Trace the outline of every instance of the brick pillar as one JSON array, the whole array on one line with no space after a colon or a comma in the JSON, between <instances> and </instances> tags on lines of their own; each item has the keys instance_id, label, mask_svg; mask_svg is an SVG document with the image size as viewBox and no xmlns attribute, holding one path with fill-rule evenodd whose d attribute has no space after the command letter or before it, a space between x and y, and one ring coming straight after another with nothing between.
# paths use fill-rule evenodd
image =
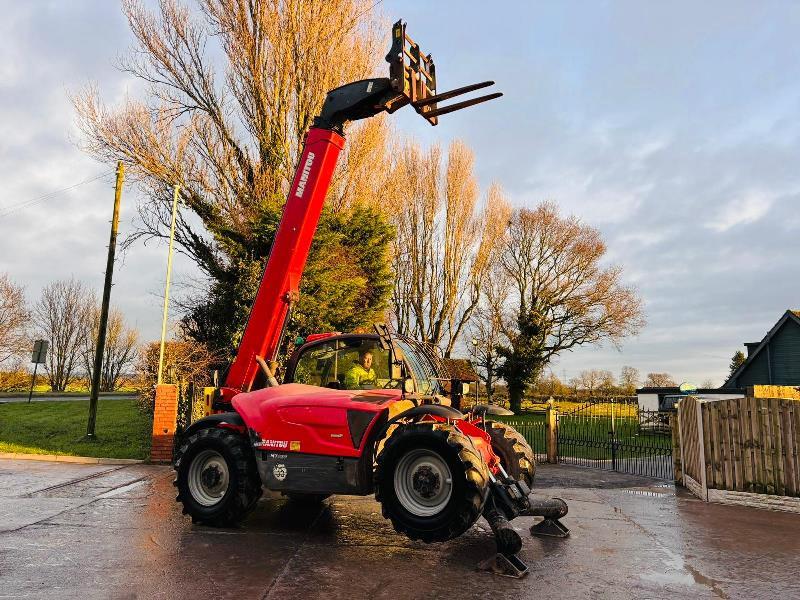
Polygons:
<instances>
[{"instance_id":1,"label":"brick pillar","mask_svg":"<svg viewBox=\"0 0 800 600\"><path fill-rule=\"evenodd\" d=\"M174 440L177 420L178 396L177 386L170 384L157 385L155 400L152 435L151 456L151 461L157 463L170 463L172 460Z\"/></svg>"}]
</instances>

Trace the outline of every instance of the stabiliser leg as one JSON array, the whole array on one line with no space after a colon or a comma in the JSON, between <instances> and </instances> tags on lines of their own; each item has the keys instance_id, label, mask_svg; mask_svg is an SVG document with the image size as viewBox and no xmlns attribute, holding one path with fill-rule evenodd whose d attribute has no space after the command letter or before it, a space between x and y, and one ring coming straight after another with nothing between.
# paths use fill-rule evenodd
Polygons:
<instances>
[{"instance_id":1,"label":"stabiliser leg","mask_svg":"<svg viewBox=\"0 0 800 600\"><path fill-rule=\"evenodd\" d=\"M478 569L491 572L498 575L515 578L521 578L528 574L528 566L516 555L522 548L522 539L499 509L493 507L484 511L483 516L489 524L495 536L497 551L495 555L478 564Z\"/></svg>"},{"instance_id":2,"label":"stabiliser leg","mask_svg":"<svg viewBox=\"0 0 800 600\"><path fill-rule=\"evenodd\" d=\"M536 536L559 537L563 538L569 536L569 530L559 519L565 516L568 511L568 507L565 501L559 498L545 499L537 499L529 497L530 508L520 512L520 516L540 516L544 519L530 528L531 534Z\"/></svg>"}]
</instances>

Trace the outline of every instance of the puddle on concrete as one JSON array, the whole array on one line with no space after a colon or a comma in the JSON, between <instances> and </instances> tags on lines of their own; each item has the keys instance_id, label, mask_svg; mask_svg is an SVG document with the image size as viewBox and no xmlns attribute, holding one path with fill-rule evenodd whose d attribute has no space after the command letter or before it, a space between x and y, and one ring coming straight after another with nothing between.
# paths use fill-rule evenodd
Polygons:
<instances>
[{"instance_id":1,"label":"puddle on concrete","mask_svg":"<svg viewBox=\"0 0 800 600\"><path fill-rule=\"evenodd\" d=\"M713 594L718 597L726 600L728 597L719 586L719 582L704 575L690 565L686 564L684 558L680 555L664 547L658 548L668 556L663 563L664 571L640 574L640 578L659 584L675 584L688 586L699 585L710 589Z\"/></svg>"},{"instance_id":2,"label":"puddle on concrete","mask_svg":"<svg viewBox=\"0 0 800 600\"><path fill-rule=\"evenodd\" d=\"M673 494L662 492L652 491L648 490L628 489L622 489L621 491L626 494L640 496L659 498L668 498L673 496Z\"/></svg>"}]
</instances>

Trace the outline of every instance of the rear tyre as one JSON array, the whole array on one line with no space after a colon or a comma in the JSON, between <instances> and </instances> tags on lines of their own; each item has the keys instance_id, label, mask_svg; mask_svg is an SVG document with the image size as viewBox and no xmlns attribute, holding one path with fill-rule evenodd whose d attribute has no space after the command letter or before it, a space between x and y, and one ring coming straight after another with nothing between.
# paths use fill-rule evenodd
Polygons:
<instances>
[{"instance_id":1,"label":"rear tyre","mask_svg":"<svg viewBox=\"0 0 800 600\"><path fill-rule=\"evenodd\" d=\"M209 428L201 430L190 436L182 443L176 455L175 465L176 477L174 484L178 490L177 500L183 503L183 513L191 515L193 522L222 527L233 525L245 517L255 506L262 493L261 483L252 449L246 439L231 430L218 428Z\"/></svg>"},{"instance_id":2,"label":"rear tyre","mask_svg":"<svg viewBox=\"0 0 800 600\"><path fill-rule=\"evenodd\" d=\"M532 490L535 474L535 456L529 444L519 432L509 425L498 422L486 422L486 430L492 441L492 449L501 461L502 466L508 475L516 480L523 480Z\"/></svg>"},{"instance_id":3,"label":"rear tyre","mask_svg":"<svg viewBox=\"0 0 800 600\"><path fill-rule=\"evenodd\" d=\"M386 441L377 458L375 486L375 497L382 505L383 516L391 520L395 530L414 540L421 540L428 543L448 540L463 534L480 517L489 492L489 470L470 440L452 425L440 423L416 423L397 427Z\"/></svg>"}]
</instances>

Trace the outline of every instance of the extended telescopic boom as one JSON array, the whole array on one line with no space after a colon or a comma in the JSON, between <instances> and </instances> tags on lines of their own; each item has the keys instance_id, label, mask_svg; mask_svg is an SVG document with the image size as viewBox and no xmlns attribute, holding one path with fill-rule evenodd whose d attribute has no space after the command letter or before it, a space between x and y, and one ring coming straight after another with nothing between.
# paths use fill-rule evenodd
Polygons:
<instances>
[{"instance_id":1,"label":"extended telescopic boom","mask_svg":"<svg viewBox=\"0 0 800 600\"><path fill-rule=\"evenodd\" d=\"M385 111L392 113L408 103L434 126L438 123L438 116L499 97L502 93L494 93L444 107L438 107L438 102L491 85L493 81L475 84L437 95L435 69L432 57L423 55L418 46L405 34L405 24L398 20L392 29L393 45L386 58L390 65L390 77L363 80L348 84L328 92L320 114L306 136L303 149L287 199L283 214L238 351L227 373L219 399L228 404L234 395L254 389L260 380L268 381L271 376L269 362L276 360L291 309L298 298L300 281L339 155L345 144L344 127L347 122L371 117Z\"/></svg>"}]
</instances>

